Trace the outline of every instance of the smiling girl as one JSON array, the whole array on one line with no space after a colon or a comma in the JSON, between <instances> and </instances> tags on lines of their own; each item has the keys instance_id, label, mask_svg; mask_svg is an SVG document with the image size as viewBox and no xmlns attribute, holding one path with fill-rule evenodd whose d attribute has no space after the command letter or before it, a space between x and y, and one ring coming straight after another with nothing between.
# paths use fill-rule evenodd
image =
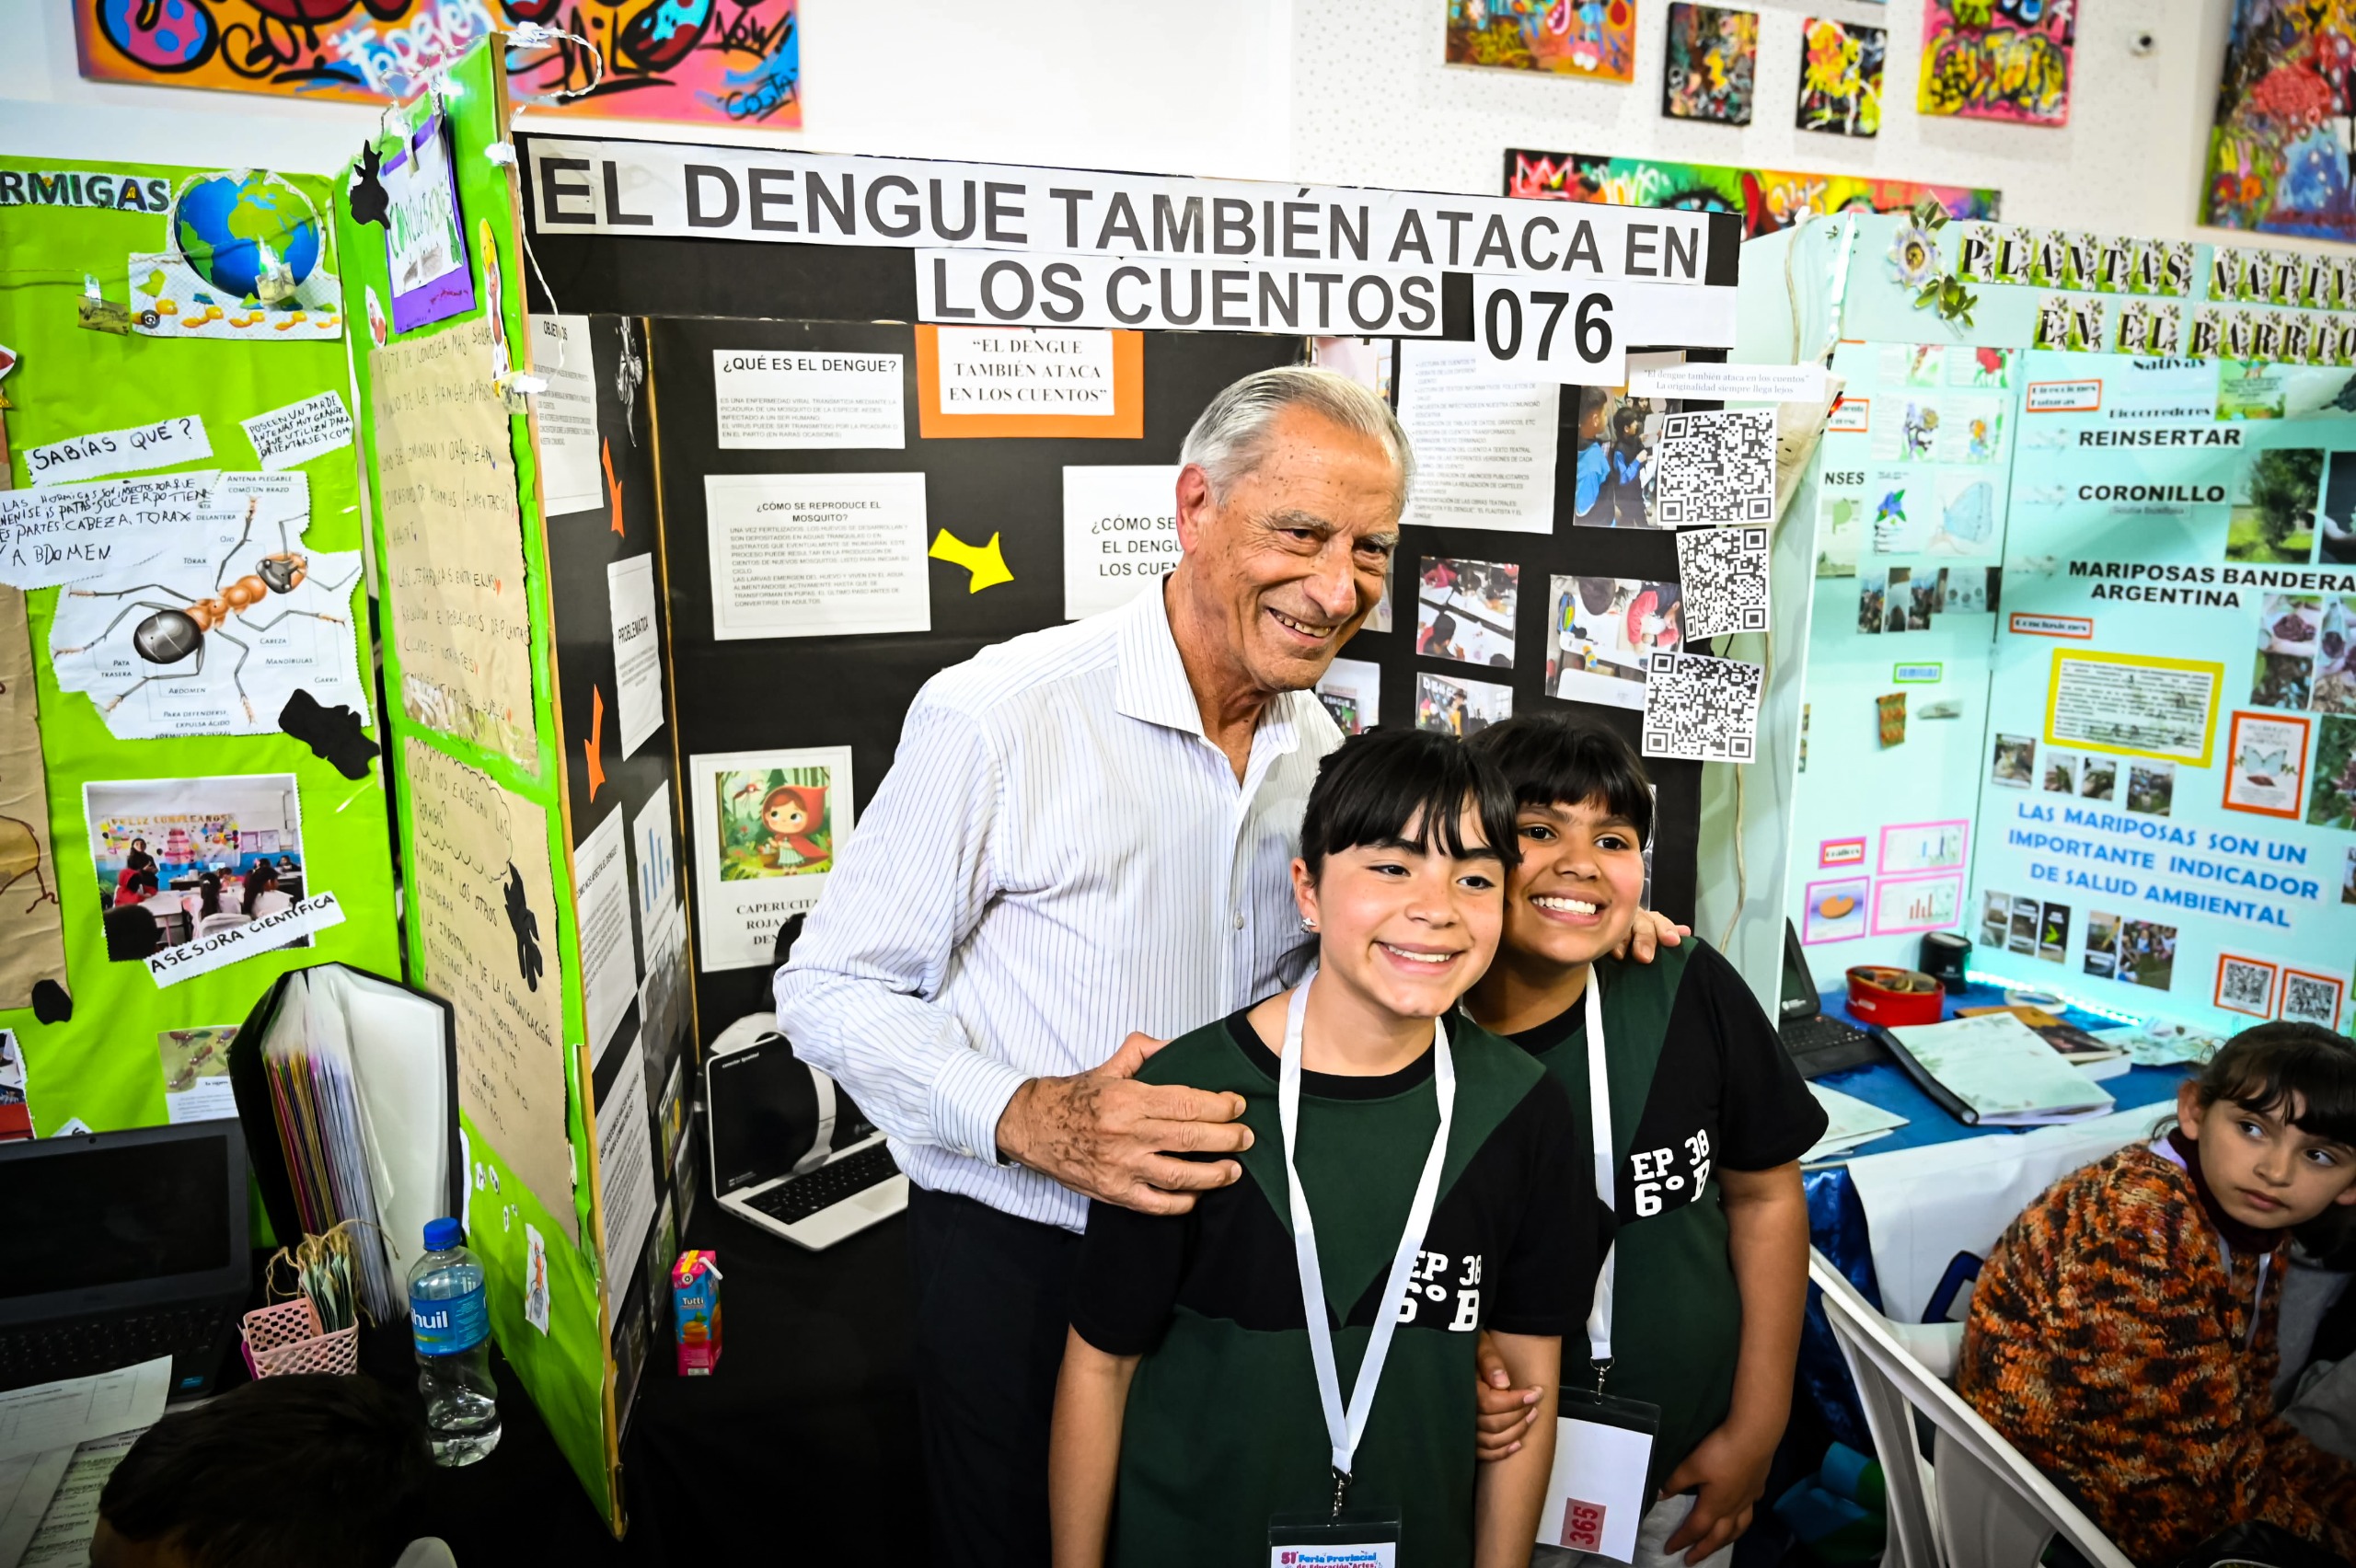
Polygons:
<instances>
[{"instance_id":1,"label":"smiling girl","mask_svg":"<svg viewBox=\"0 0 2356 1568\"><path fill-rule=\"evenodd\" d=\"M2274 1021L2243 1032L2178 1093L2177 1124L2163 1136L2064 1177L2017 1218L1992 1251L1974 1288L1957 1388L1993 1426L2075 1499L2125 1553L2142 1564L2172 1563L2207 1538L2240 1522L2270 1524L2346 1558L2356 1556L2356 1468L2323 1451L2274 1413L2277 1318L2292 1233L2356 1202L2356 1044L2316 1025Z\"/></svg>"},{"instance_id":2,"label":"smiling girl","mask_svg":"<svg viewBox=\"0 0 2356 1568\"><path fill-rule=\"evenodd\" d=\"M1496 953L1514 842L1511 796L1495 774L1452 737L1386 728L1352 738L1325 760L1308 801L1293 874L1302 926L1317 939L1317 963L1298 986L1170 1043L1139 1078L1240 1096L1254 1137L1234 1184L1202 1193L1190 1213L1158 1216L1092 1204L1079 1270L1053 1424L1050 1502L1057 1568L1254 1562L1340 1521L1354 1546L1390 1539L1402 1563L1526 1565L1551 1465L1553 1420L1510 1460L1477 1467L1465 1436L1474 1419L1475 1343L1486 1330L1517 1382L1555 1388L1562 1334L1583 1317L1597 1269L1596 1234L1562 1219L1592 1209L1592 1180L1565 1095L1527 1055L1451 1012Z\"/></svg>"}]
</instances>

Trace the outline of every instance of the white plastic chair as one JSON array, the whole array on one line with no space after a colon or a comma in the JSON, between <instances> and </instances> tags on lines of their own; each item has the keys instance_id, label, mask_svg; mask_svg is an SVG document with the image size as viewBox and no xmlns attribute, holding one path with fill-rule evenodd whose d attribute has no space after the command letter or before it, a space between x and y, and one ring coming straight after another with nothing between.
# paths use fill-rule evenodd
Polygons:
<instances>
[{"instance_id":1,"label":"white plastic chair","mask_svg":"<svg viewBox=\"0 0 2356 1568\"><path fill-rule=\"evenodd\" d=\"M222 913L202 917L197 924L194 937L201 939L225 929L235 928L249 923L243 914L225 910Z\"/></svg>"},{"instance_id":2,"label":"white plastic chair","mask_svg":"<svg viewBox=\"0 0 2356 1568\"><path fill-rule=\"evenodd\" d=\"M1819 1287L1829 1320L1854 1377L1886 1481L1890 1539L1883 1568L2035 1568L2047 1544L2059 1534L2096 1568L2134 1568L2134 1564L2032 1464L2021 1456L1942 1379L1952 1373L1962 1338L1960 1324L1900 1325L1881 1317L1822 1254L1810 1250L1809 1278ZM1932 1460L1922 1461L1913 1415L1918 1410L1934 1426Z\"/></svg>"}]
</instances>

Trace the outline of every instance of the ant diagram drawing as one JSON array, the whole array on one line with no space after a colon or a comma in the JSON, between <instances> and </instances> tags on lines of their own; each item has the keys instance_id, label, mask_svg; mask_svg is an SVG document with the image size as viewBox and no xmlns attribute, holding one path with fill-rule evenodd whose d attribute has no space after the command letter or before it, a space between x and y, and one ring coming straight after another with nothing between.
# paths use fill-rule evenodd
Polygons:
<instances>
[{"instance_id":1,"label":"ant diagram drawing","mask_svg":"<svg viewBox=\"0 0 2356 1568\"><path fill-rule=\"evenodd\" d=\"M304 688L323 703L346 703L365 713L350 624L348 593L361 570L356 552L310 554L295 547L289 525L306 516L307 500L274 486L243 497L243 509L213 513L221 523L237 522L233 541L224 526L211 549L183 557L178 571L151 561L133 570L159 579L115 588L76 586L62 596L52 637L52 654L62 688L88 693L119 739L181 734L271 732L293 691ZM275 552L253 540L264 504L272 502L267 523L278 535Z\"/></svg>"}]
</instances>

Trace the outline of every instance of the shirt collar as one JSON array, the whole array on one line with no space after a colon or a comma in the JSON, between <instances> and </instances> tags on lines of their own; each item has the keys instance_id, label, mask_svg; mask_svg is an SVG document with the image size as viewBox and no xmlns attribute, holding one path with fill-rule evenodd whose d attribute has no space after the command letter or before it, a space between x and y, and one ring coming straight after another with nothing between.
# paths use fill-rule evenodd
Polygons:
<instances>
[{"instance_id":1,"label":"shirt collar","mask_svg":"<svg viewBox=\"0 0 2356 1568\"><path fill-rule=\"evenodd\" d=\"M1199 709L1171 628L1162 587L1159 585L1136 596L1119 611L1115 708L1127 717L1207 739ZM1264 709L1253 736L1253 753L1281 755L1297 750L1301 740L1297 703L1316 700L1313 693L1290 692L1279 695Z\"/></svg>"}]
</instances>

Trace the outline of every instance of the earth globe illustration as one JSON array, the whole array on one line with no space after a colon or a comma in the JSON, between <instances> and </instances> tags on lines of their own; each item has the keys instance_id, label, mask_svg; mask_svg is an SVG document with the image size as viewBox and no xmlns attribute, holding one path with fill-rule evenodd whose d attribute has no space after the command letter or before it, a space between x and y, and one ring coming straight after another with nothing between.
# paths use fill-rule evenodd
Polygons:
<instances>
[{"instance_id":1,"label":"earth globe illustration","mask_svg":"<svg viewBox=\"0 0 2356 1568\"><path fill-rule=\"evenodd\" d=\"M231 298L275 303L286 300L318 264L322 250L318 213L311 202L290 184L268 171L243 171L199 178L180 191L171 217L171 235L182 259L197 275Z\"/></svg>"}]
</instances>

